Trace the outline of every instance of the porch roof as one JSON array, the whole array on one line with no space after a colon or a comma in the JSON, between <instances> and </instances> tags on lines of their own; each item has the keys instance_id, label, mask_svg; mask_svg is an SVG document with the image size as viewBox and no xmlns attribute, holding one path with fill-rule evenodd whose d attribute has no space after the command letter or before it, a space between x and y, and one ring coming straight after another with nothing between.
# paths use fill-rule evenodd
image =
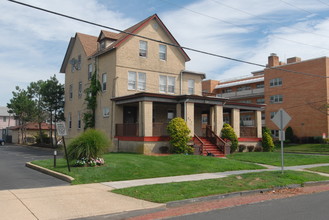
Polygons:
<instances>
[{"instance_id":1,"label":"porch roof","mask_svg":"<svg viewBox=\"0 0 329 220\"><path fill-rule=\"evenodd\" d=\"M173 95L153 93L142 92L130 95L112 98L111 100L116 102L117 106L118 105L133 103L144 101L159 102L177 104L186 102L191 103L203 104L208 105L221 105L227 108L234 108L250 110L262 110L264 107L264 105L251 104L247 103L242 103L232 102L225 98L213 97L193 95Z\"/></svg>"}]
</instances>

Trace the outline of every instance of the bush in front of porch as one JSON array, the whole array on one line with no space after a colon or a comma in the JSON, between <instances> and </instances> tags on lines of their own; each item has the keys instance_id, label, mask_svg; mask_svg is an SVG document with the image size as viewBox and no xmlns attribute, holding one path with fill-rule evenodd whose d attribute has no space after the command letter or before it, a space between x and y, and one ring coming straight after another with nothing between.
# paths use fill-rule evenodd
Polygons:
<instances>
[{"instance_id":1,"label":"bush in front of porch","mask_svg":"<svg viewBox=\"0 0 329 220\"><path fill-rule=\"evenodd\" d=\"M189 146L188 143L191 139L192 138L190 135L190 130L187 125L183 118L179 118L181 117L176 117L170 121L167 127L167 130L169 134L170 138L170 143L172 146L172 151L173 153L177 153L192 154L194 150L193 147Z\"/></svg>"},{"instance_id":2,"label":"bush in front of porch","mask_svg":"<svg viewBox=\"0 0 329 220\"><path fill-rule=\"evenodd\" d=\"M223 139L227 139L230 140L231 144L230 151L232 153L236 151L238 147L238 140L237 136L234 131L234 130L229 124L225 123L221 131L221 135Z\"/></svg>"}]
</instances>

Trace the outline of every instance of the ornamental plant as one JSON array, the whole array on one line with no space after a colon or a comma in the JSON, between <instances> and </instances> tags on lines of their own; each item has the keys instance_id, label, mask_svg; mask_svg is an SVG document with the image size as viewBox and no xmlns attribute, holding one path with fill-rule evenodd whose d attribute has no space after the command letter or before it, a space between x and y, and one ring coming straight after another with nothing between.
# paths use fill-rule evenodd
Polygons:
<instances>
[{"instance_id":1,"label":"ornamental plant","mask_svg":"<svg viewBox=\"0 0 329 220\"><path fill-rule=\"evenodd\" d=\"M233 153L237 150L238 146L238 140L237 136L234 131L234 130L229 124L225 123L221 131L221 136L223 139L227 139L230 140L231 144L230 152Z\"/></svg>"},{"instance_id":2,"label":"ornamental plant","mask_svg":"<svg viewBox=\"0 0 329 220\"><path fill-rule=\"evenodd\" d=\"M274 145L272 137L270 133L270 130L268 128L264 128L262 131L262 143L263 151L266 152L272 152L274 149Z\"/></svg>"},{"instance_id":3,"label":"ornamental plant","mask_svg":"<svg viewBox=\"0 0 329 220\"><path fill-rule=\"evenodd\" d=\"M167 130L169 134L170 138L170 143L172 146L172 152L180 154L178 153L192 154L194 150L193 147L189 146L188 143L191 140L190 131L186 123L182 118L178 117L173 119L168 123Z\"/></svg>"},{"instance_id":4,"label":"ornamental plant","mask_svg":"<svg viewBox=\"0 0 329 220\"><path fill-rule=\"evenodd\" d=\"M105 133L98 130L92 129L88 129L77 137L72 140L67 149L68 155L69 160L76 160L76 165L84 166L86 164L90 166L94 165L93 166L97 165L97 159L100 159L101 155L105 152L108 147L109 149L111 143ZM105 162L103 160L99 160L99 165L103 165L101 164ZM95 165L94 164L95 161Z\"/></svg>"}]
</instances>

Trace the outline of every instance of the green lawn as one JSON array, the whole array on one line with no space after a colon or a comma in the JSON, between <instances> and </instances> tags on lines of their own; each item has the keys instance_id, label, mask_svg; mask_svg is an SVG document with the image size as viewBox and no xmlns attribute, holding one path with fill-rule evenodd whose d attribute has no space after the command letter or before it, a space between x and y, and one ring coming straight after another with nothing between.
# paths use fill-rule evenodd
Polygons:
<instances>
[{"instance_id":1,"label":"green lawn","mask_svg":"<svg viewBox=\"0 0 329 220\"><path fill-rule=\"evenodd\" d=\"M205 157L193 155L180 155L158 156L150 156L138 154L118 153L112 153L108 154L105 154L104 157L106 164L100 167L72 167L70 173L68 172L64 158L57 161L57 168L53 168L53 159L46 160L34 161L31 163L72 176L75 180L72 184L79 184L99 182L139 179L147 178L171 176L202 173L213 172L219 172L235 170L240 170L263 169L264 167L252 164L232 160L210 157Z\"/></svg>"},{"instance_id":2,"label":"green lawn","mask_svg":"<svg viewBox=\"0 0 329 220\"><path fill-rule=\"evenodd\" d=\"M328 173L329 175L329 166L323 166L321 167L316 167L307 169L309 170L323 173Z\"/></svg>"},{"instance_id":3,"label":"green lawn","mask_svg":"<svg viewBox=\"0 0 329 220\"><path fill-rule=\"evenodd\" d=\"M242 161L251 162L276 166L280 166L281 164L281 154L278 152L252 152L250 153L235 153L231 155L228 155L228 158L231 159ZM313 155L290 154L284 154L284 165L287 166L303 165L312 164L325 163L329 163L329 156Z\"/></svg>"},{"instance_id":4,"label":"green lawn","mask_svg":"<svg viewBox=\"0 0 329 220\"><path fill-rule=\"evenodd\" d=\"M288 145L284 146L284 152L299 153L308 153L325 154L329 154L329 145L327 144L303 144L299 145Z\"/></svg>"},{"instance_id":5,"label":"green lawn","mask_svg":"<svg viewBox=\"0 0 329 220\"><path fill-rule=\"evenodd\" d=\"M113 190L113 192L149 201L161 203L205 196L248 190L271 188L279 186L285 186L291 184L302 184L308 181L315 181L328 180L329 177L324 177L319 175L306 172L287 171L282 175L280 171L273 172L251 173L247 174L230 176L225 178L196 181L174 183L150 185Z\"/></svg>"}]
</instances>

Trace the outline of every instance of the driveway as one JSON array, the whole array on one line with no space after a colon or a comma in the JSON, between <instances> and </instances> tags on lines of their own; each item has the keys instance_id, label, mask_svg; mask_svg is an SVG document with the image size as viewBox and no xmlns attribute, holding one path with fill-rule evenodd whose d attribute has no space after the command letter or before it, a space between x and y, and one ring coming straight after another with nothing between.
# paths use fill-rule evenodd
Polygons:
<instances>
[{"instance_id":1,"label":"driveway","mask_svg":"<svg viewBox=\"0 0 329 220\"><path fill-rule=\"evenodd\" d=\"M35 160L48 159L53 158L53 150L51 149L32 147L12 145L13 144L5 144L4 146L0 146L0 190L34 188L55 186L68 185L70 184L66 182L39 172L26 167L24 163Z\"/></svg>"}]
</instances>

